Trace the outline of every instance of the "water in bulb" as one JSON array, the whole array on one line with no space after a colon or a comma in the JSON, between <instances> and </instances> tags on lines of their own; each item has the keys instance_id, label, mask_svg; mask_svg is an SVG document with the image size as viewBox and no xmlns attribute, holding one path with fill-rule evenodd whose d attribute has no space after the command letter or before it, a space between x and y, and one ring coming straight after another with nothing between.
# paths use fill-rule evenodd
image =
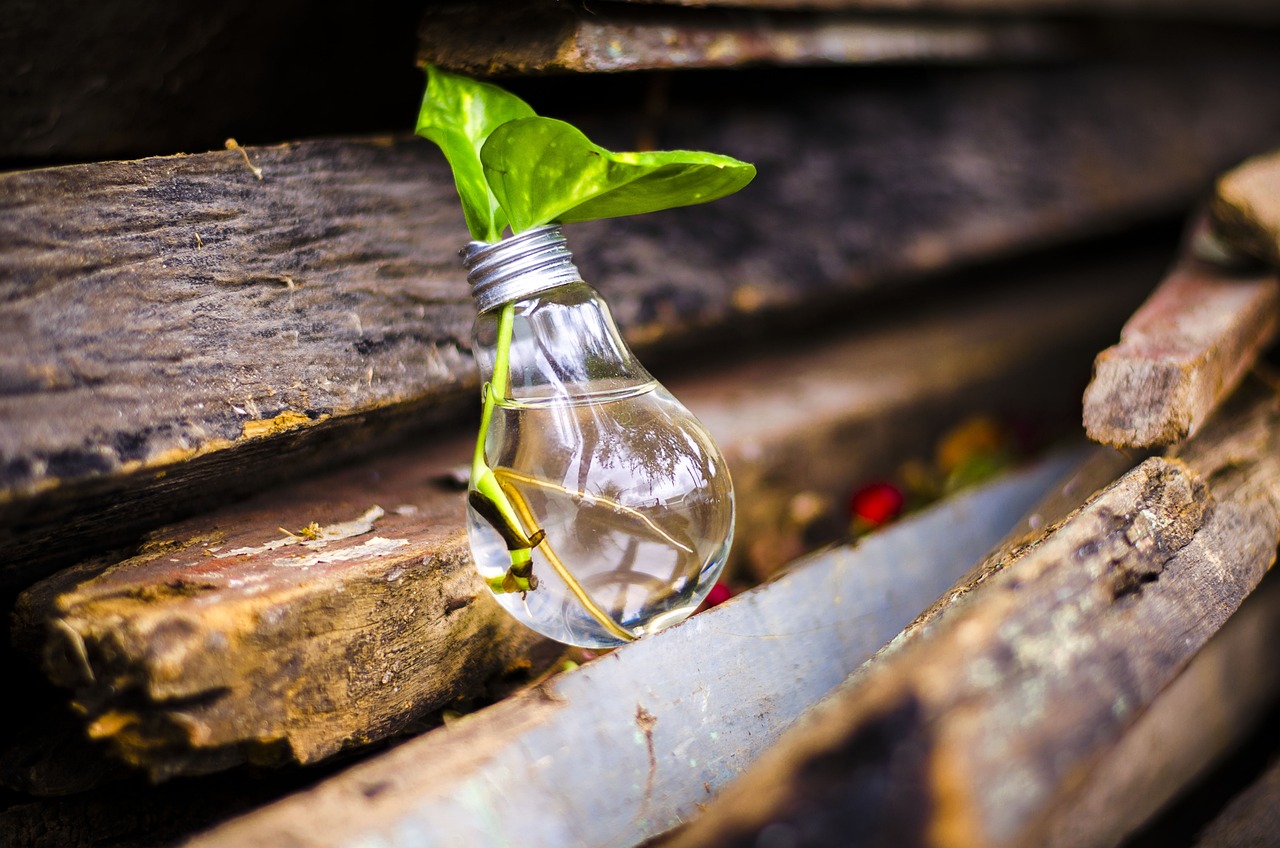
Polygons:
<instances>
[{"instance_id":1,"label":"water in bulb","mask_svg":"<svg viewBox=\"0 0 1280 848\"><path fill-rule=\"evenodd\" d=\"M555 640L586 647L609 647L625 643L611 623L637 637L686 619L709 592L724 565L731 541L733 518L731 483L715 445L694 417L658 383L600 389L570 397L528 397L498 402L486 441L486 460L522 515L525 533L545 530L545 541L533 549L534 591L496 594L498 601L521 622ZM468 530L477 566L485 578L501 577L512 562L502 538L480 515L468 509Z\"/></svg>"}]
</instances>

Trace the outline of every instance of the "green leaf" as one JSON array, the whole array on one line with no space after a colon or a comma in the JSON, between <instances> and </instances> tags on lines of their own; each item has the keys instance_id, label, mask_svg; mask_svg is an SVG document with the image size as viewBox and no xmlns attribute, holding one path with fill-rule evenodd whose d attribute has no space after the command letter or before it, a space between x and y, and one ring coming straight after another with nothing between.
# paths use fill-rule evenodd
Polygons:
<instances>
[{"instance_id":1,"label":"green leaf","mask_svg":"<svg viewBox=\"0 0 1280 848\"><path fill-rule=\"evenodd\" d=\"M468 227L474 239L497 241L507 225L507 218L487 185L480 159L480 150L491 133L505 122L535 115L533 109L517 97L494 85L443 71L433 65L427 65L428 82L416 128L417 134L437 144L443 151L452 169Z\"/></svg>"},{"instance_id":2,"label":"green leaf","mask_svg":"<svg viewBox=\"0 0 1280 848\"><path fill-rule=\"evenodd\" d=\"M596 145L570 124L549 118L528 117L506 122L491 132L480 153L487 182L515 233L548 223L566 223L637 214L712 201L742 189L755 175L755 167L727 156L693 151L665 151L618 154Z\"/></svg>"}]
</instances>

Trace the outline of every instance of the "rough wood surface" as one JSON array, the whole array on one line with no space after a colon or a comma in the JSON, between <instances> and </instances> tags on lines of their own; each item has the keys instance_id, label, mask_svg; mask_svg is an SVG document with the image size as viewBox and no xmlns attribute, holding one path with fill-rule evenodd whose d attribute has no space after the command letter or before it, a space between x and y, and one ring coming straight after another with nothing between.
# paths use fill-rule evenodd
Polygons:
<instances>
[{"instance_id":1,"label":"rough wood surface","mask_svg":"<svg viewBox=\"0 0 1280 848\"><path fill-rule=\"evenodd\" d=\"M460 495L434 483L470 454L470 438L466 435L323 478L311 480L158 532L134 558L56 575L27 592L19 608L17 636L29 654L41 655L53 680L71 688L92 735L158 776L222 767L246 758L314 761L340 748L386 736L424 712L476 691L486 680L524 658L532 640L500 612L468 564ZM1117 325L1159 266L1142 257L1010 280L1016 285L961 304L947 303L847 337L819 340L667 382L705 422L727 455L739 495L739 561L761 575L804 550L809 523L824 518L839 531L846 492L860 480L892 472L901 458L926 452L948 424L978 411L1031 414L1068 406L1097 338ZM327 528L327 545L276 544L313 522ZM797 498L821 505L802 521L789 517ZM342 528L376 505L386 514Z\"/></svg>"},{"instance_id":2,"label":"rough wood surface","mask_svg":"<svg viewBox=\"0 0 1280 848\"><path fill-rule=\"evenodd\" d=\"M1268 263L1273 267L1280 268L1280 150L1253 158L1222 176L1218 181L1208 207L1214 230L1220 239L1239 252Z\"/></svg>"},{"instance_id":3,"label":"rough wood surface","mask_svg":"<svg viewBox=\"0 0 1280 848\"><path fill-rule=\"evenodd\" d=\"M1000 543L928 607L878 652L875 661L879 662L936 629L943 620L964 608L964 602L988 580L1011 566L1045 540L1051 532L1092 496L1114 482L1138 462L1135 458L1113 449L1098 447L1065 479L1034 506Z\"/></svg>"},{"instance_id":4,"label":"rough wood surface","mask_svg":"<svg viewBox=\"0 0 1280 848\"><path fill-rule=\"evenodd\" d=\"M1025 556L998 575L934 631L856 677L779 742L670 845L754 845L763 834L777 834L795 845L1040 845L1047 810L1079 789L1093 763L1117 741L1258 583L1274 559L1280 534L1280 404L1272 393L1253 387L1202 432L1178 459L1151 458L1094 499Z\"/></svg>"},{"instance_id":5,"label":"rough wood surface","mask_svg":"<svg viewBox=\"0 0 1280 848\"><path fill-rule=\"evenodd\" d=\"M399 848L510 843L547 848L636 844L677 824L763 750L804 707L827 691L1006 530L1023 508L1070 466L1060 459L944 503L856 546L829 550L799 563L785 575L677 626L549 681L541 690L500 704L350 770L310 791L219 828L191 842L203 848L261 843L291 848L369 844Z\"/></svg>"},{"instance_id":6,"label":"rough wood surface","mask_svg":"<svg viewBox=\"0 0 1280 848\"><path fill-rule=\"evenodd\" d=\"M1091 771L1078 796L1064 799L1043 828L1045 848L1100 848L1122 844L1177 800L1178 796L1245 741L1280 698L1280 575L1273 570L1224 626ZM1280 809L1279 785L1272 770L1270 820L1250 801L1267 791L1248 791L1235 802L1254 833L1279 832L1276 814ZM1225 813L1211 829L1240 832L1227 822L1235 818ZM1215 844L1202 835L1202 848Z\"/></svg>"},{"instance_id":7,"label":"rough wood surface","mask_svg":"<svg viewBox=\"0 0 1280 848\"><path fill-rule=\"evenodd\" d=\"M939 63L1057 59L1079 51L1077 33L1062 24L1022 21L930 21L803 15L744 14L739 11L641 9L613 4L584 5L541 2L478 7L473 4L445 4L429 10L420 29L420 60L475 73L518 73L554 71L605 72L685 68L729 68L758 63L777 65L871 64L930 61Z\"/></svg>"},{"instance_id":8,"label":"rough wood surface","mask_svg":"<svg viewBox=\"0 0 1280 848\"><path fill-rule=\"evenodd\" d=\"M425 141L308 142L248 151L266 179L257 182L237 151L0 174L0 481L0 585L23 585L83 552L133 541L140 530L369 447L375 435L471 408L474 377L467 356L471 311L453 252L466 237L443 161ZM746 345L777 334L781 316L841 321L868 291L885 291L943 267L1101 231L1180 208L1216 169L1280 134L1280 109L1262 108L1280 92L1280 60L1158 66L1138 64L1007 70L989 69L850 80L837 73L793 91L772 77L746 77L738 95L702 77L681 82L651 129L660 146L721 150L758 163L761 177L747 192L710 207L572 228L570 239L583 270L609 297L630 339L644 348L719 342L729 335ZM629 124L600 111L580 122L607 144L630 148Z\"/></svg>"},{"instance_id":9,"label":"rough wood surface","mask_svg":"<svg viewBox=\"0 0 1280 848\"><path fill-rule=\"evenodd\" d=\"M1097 356L1094 376L1084 395L1084 424L1090 439L1121 448L1150 448L1171 445L1194 434L1239 382L1280 328L1280 276L1273 272L1233 272L1186 254L1124 327L1120 341Z\"/></svg>"}]
</instances>

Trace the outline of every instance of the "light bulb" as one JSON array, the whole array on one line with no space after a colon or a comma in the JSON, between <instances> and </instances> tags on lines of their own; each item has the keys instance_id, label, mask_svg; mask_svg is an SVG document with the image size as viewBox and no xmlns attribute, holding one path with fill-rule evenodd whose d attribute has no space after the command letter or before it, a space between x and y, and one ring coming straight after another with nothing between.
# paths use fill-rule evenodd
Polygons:
<instances>
[{"instance_id":1,"label":"light bulb","mask_svg":"<svg viewBox=\"0 0 1280 848\"><path fill-rule=\"evenodd\" d=\"M553 639L582 647L613 647L689 617L709 592L726 562L733 530L734 510L731 480L722 456L702 424L643 368L624 342L602 297L581 279L558 227L549 225L495 243L473 242L462 253L479 312L473 336L486 399L485 426L473 468L467 526L475 564L503 607L527 626Z\"/></svg>"}]
</instances>

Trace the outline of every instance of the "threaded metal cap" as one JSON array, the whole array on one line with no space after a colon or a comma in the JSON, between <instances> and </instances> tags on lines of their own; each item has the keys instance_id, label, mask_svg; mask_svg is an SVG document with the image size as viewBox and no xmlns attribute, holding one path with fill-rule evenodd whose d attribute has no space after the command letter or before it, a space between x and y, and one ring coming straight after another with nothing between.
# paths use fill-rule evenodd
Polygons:
<instances>
[{"instance_id":1,"label":"threaded metal cap","mask_svg":"<svg viewBox=\"0 0 1280 848\"><path fill-rule=\"evenodd\" d=\"M559 225L546 225L494 243L472 241L459 252L468 273L468 281L479 312L483 313L500 305L517 300L538 292L581 281L580 273L574 264Z\"/></svg>"}]
</instances>

